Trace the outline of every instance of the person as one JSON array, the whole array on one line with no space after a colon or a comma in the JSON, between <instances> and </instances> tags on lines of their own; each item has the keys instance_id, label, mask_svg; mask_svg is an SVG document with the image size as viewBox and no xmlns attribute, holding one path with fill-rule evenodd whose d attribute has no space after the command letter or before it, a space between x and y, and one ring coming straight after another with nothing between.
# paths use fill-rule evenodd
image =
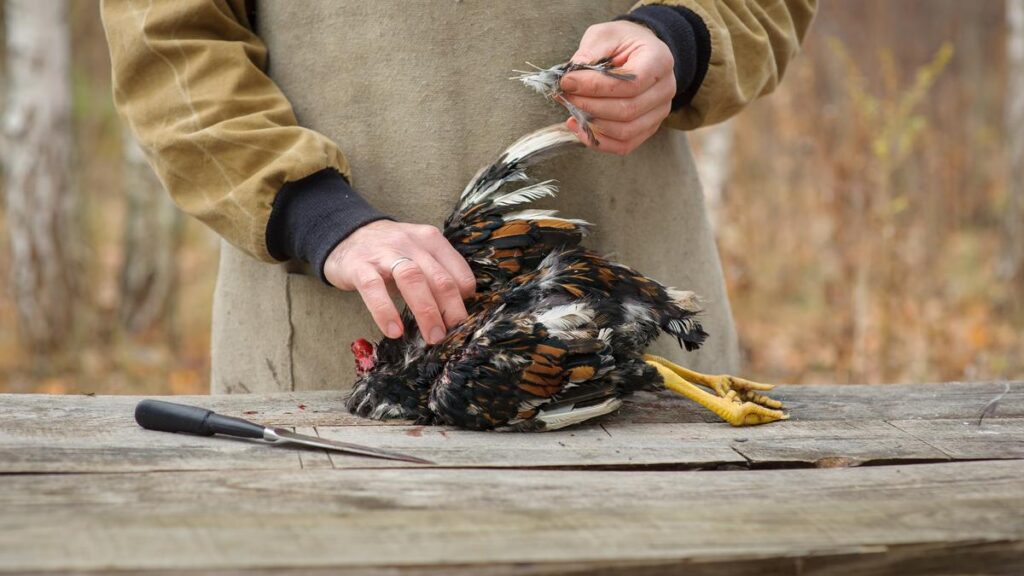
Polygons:
<instances>
[{"instance_id":1,"label":"person","mask_svg":"<svg viewBox=\"0 0 1024 576\"><path fill-rule=\"evenodd\" d=\"M359 337L400 336L401 326L393 296L405 300L429 343L466 317L463 299L474 291L470 269L437 228L472 175L515 139L533 130L566 119L565 111L508 78L528 61L545 67L567 60L591 62L607 56L636 78L628 83L585 70L565 75L560 86L571 102L593 116L600 143L548 163L539 175L561 181L561 193L549 206L596 224L586 244L667 284L704 296L703 322L711 336L700 352L684 357L675 343L663 337L651 351L705 372L736 372L738 348L718 257L684 131L720 122L775 88L797 51L816 9L816 0L678 0L634 6L620 0L410 2L405 0L280 2L231 0L103 0L102 17L111 55L114 100L167 190L182 209L207 224L223 238L213 312L211 390L216 393L347 388L356 377L348 344Z\"/></svg>"}]
</instances>

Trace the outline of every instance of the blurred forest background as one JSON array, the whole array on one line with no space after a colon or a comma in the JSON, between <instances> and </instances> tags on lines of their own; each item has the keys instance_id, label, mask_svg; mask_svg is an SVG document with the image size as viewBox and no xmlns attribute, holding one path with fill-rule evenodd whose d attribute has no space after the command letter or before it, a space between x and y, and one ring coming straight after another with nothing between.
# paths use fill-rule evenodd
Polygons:
<instances>
[{"instance_id":1,"label":"blurred forest background","mask_svg":"<svg viewBox=\"0 0 1024 576\"><path fill-rule=\"evenodd\" d=\"M1024 0L953 0L824 1L804 49L779 90L728 123L692 134L746 360L745 374L764 381L862 383L1024 378ZM0 392L93 393L204 393L208 390L210 309L218 255L214 235L175 211L119 122L111 102L108 58L96 0L5 0L0 60L4 119L0 257ZM57 62L41 72L41 60Z\"/></svg>"}]
</instances>

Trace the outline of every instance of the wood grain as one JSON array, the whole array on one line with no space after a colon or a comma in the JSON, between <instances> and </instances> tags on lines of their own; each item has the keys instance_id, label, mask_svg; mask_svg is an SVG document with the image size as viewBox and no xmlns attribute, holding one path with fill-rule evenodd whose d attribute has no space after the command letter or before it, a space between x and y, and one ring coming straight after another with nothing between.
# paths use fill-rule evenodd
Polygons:
<instances>
[{"instance_id":1,"label":"wood grain","mask_svg":"<svg viewBox=\"0 0 1024 576\"><path fill-rule=\"evenodd\" d=\"M1024 418L1024 382L978 382L904 385L780 385L770 394L785 402L794 419L805 421L858 420L977 419L992 399L1001 397L991 418ZM243 417L271 426L372 426L409 424L399 421L379 422L351 416L344 408L344 395L339 392L322 391L261 394L198 396L175 396L173 401L201 406L229 415ZM27 426L35 429L49 421L71 419L78 425L100 428L115 426L134 425L131 414L141 397L129 396L45 395L0 395L0 413L7 419L0 429L7 431ZM638 393L626 399L625 406L604 422L669 423L718 423L716 417L698 406L667 391Z\"/></svg>"},{"instance_id":2,"label":"wood grain","mask_svg":"<svg viewBox=\"0 0 1024 576\"><path fill-rule=\"evenodd\" d=\"M813 387L788 387L783 395L792 406L793 419L767 426L737 429L720 422L656 422L651 416L659 396L639 395L613 418L571 429L541 434L486 433L394 423L382 426L344 414L337 394L318 392L243 396L181 397L174 399L270 424L294 426L310 434L410 453L449 467L665 468L670 469L793 466L842 466L878 463L1020 458L1024 447L1024 410L1019 410L1022 385L977 385L978 394L968 394L974 385L952 384L915 387L866 387L838 386L828 394ZM253 441L165 434L141 429L132 420L136 397L5 396L0 399L0 473L90 472L240 469L291 469L328 465L339 468L408 467L413 465L282 446L269 447ZM897 402L910 402L904 410L867 409L872 406L885 406L893 391ZM982 409L998 394L1003 394L997 409L978 423ZM664 404L669 414L680 401L670 397ZM685 402L689 414L702 414L702 409ZM888 422L877 413L905 416ZM835 419L814 419L827 414Z\"/></svg>"},{"instance_id":3,"label":"wood grain","mask_svg":"<svg viewBox=\"0 0 1024 576\"><path fill-rule=\"evenodd\" d=\"M1024 483L1024 461L990 462L985 466L957 463L817 470L778 470L722 472L641 472L422 470L315 470L130 474L8 476L0 479L0 567L7 571L80 569L215 569L269 567L410 567L460 565L553 565L568 562L656 562L666 569L686 563L752 562L762 558L771 567L777 558L878 554L892 547L988 544L1018 545L1024 538Z\"/></svg>"},{"instance_id":4,"label":"wood grain","mask_svg":"<svg viewBox=\"0 0 1024 576\"><path fill-rule=\"evenodd\" d=\"M1020 574L1024 565L1024 383L888 386L782 386L775 394L789 405L793 420L741 430L713 420L701 408L663 393L638 393L614 416L578 428L542 434L487 433L357 420L343 411L341 394L318 392L172 399L304 433L402 451L438 461L436 468L218 437L211 438L146 431L133 422L134 397L0 396L0 573L122 572L154 574L235 574L252 569L268 574L606 574L610 575L687 574Z\"/></svg>"}]
</instances>

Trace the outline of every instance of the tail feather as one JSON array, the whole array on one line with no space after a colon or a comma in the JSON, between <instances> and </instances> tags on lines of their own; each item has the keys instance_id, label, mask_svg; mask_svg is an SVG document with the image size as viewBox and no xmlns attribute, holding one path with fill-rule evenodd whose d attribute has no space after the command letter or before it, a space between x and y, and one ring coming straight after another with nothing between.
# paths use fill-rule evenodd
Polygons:
<instances>
[{"instance_id":1,"label":"tail feather","mask_svg":"<svg viewBox=\"0 0 1024 576\"><path fill-rule=\"evenodd\" d=\"M494 163L480 170L462 193L456 207L445 222L445 236L467 260L474 272L479 287L485 287L533 269L552 250L559 247L577 245L590 227L586 221L558 217L553 210L522 209L527 205L539 199L556 196L557 188L553 180L529 184L510 191L506 189L508 184L529 181L528 168L571 147L582 145L574 134L559 123L530 133L509 146Z\"/></svg>"},{"instance_id":2,"label":"tail feather","mask_svg":"<svg viewBox=\"0 0 1024 576\"><path fill-rule=\"evenodd\" d=\"M576 135L560 123L533 132L521 138L506 149L494 163L480 170L463 191L456 207L446 223L446 227L460 221L473 214L482 207L491 205L495 196L504 185L513 182L520 182L528 180L526 169L571 147L582 145ZM550 186L552 193L557 189L548 181L545 186Z\"/></svg>"}]
</instances>

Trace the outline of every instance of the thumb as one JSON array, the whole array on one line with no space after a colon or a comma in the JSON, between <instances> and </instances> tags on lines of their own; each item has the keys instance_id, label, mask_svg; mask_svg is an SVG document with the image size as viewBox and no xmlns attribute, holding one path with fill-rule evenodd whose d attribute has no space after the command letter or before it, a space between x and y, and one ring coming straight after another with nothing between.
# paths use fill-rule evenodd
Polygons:
<instances>
[{"instance_id":1,"label":"thumb","mask_svg":"<svg viewBox=\"0 0 1024 576\"><path fill-rule=\"evenodd\" d=\"M577 63L591 64L599 60L613 55L618 51L619 45L619 39L615 34L603 33L593 33L591 29L581 37L580 44L576 52L572 55L571 61Z\"/></svg>"},{"instance_id":2,"label":"thumb","mask_svg":"<svg viewBox=\"0 0 1024 576\"><path fill-rule=\"evenodd\" d=\"M591 34L589 30L581 39L579 47L569 61L577 63L591 64L606 57L614 55L618 48L618 40L614 35L602 34ZM579 89L579 80L573 77L578 73L570 73L563 77L560 86L563 92L571 93Z\"/></svg>"}]
</instances>

